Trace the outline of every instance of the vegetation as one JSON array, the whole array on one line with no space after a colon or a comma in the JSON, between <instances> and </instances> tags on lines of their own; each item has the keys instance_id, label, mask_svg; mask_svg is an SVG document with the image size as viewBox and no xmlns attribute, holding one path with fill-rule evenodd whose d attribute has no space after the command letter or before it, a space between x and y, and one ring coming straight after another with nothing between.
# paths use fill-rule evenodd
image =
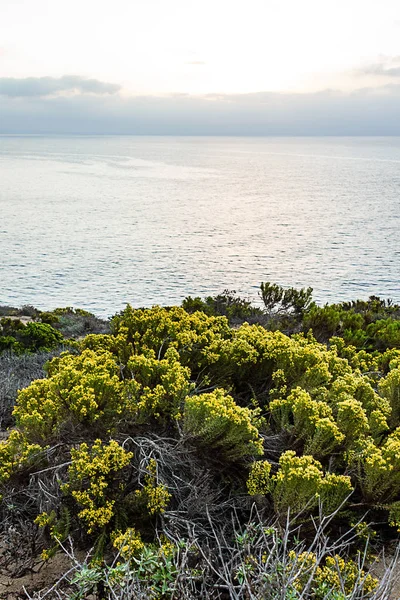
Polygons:
<instances>
[{"instance_id":1,"label":"vegetation","mask_svg":"<svg viewBox=\"0 0 400 600\"><path fill-rule=\"evenodd\" d=\"M344 600L388 597L390 585L388 576L380 583L367 573L369 558L364 541L373 537L371 551L396 538L400 527L400 306L378 299L318 307L312 300L312 289L294 290L263 282L260 293L265 309L258 308L228 291L212 299L187 298L181 307L138 309L129 306L113 318L109 327L86 313L68 308L47 313L31 312L35 320L25 324L3 316L3 338L14 338L3 346L4 357L15 363L37 351L57 353L45 366L46 376L36 379L19 391L13 411L14 427L0 446L3 531L16 528L47 561L60 546L75 560L71 576L62 577L53 593L83 599L93 592L99 598L265 598L291 600L298 598ZM89 559L77 562L74 548L89 550ZM87 335L82 335L82 322L88 322Z\"/></svg>"}]
</instances>

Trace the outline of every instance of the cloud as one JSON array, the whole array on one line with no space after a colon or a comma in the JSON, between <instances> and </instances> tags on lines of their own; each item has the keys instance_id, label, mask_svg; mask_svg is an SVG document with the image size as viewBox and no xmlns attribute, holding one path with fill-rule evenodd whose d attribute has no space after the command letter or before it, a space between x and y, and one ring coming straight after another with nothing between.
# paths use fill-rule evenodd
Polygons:
<instances>
[{"instance_id":1,"label":"cloud","mask_svg":"<svg viewBox=\"0 0 400 600\"><path fill-rule=\"evenodd\" d=\"M70 96L50 96L0 97L0 133L128 134L155 135L247 135L255 136L306 135L400 135L400 84L393 84L372 88L365 88L349 93L327 90L314 93L285 93L261 92L250 94L210 94L206 96L181 95L128 97L117 94L91 94L83 93Z\"/></svg>"},{"instance_id":2,"label":"cloud","mask_svg":"<svg viewBox=\"0 0 400 600\"><path fill-rule=\"evenodd\" d=\"M100 95L117 93L121 88L121 86L95 79L72 75L66 75L60 78L48 77L32 77L19 79L15 78L0 78L0 95L7 96L12 98L23 97L43 97L72 92L84 94L95 94Z\"/></svg>"},{"instance_id":3,"label":"cloud","mask_svg":"<svg viewBox=\"0 0 400 600\"><path fill-rule=\"evenodd\" d=\"M356 71L360 75L371 75L387 77L392 78L396 78L400 77L400 57L399 56L395 57L389 58L384 58L379 62L367 65Z\"/></svg>"}]
</instances>

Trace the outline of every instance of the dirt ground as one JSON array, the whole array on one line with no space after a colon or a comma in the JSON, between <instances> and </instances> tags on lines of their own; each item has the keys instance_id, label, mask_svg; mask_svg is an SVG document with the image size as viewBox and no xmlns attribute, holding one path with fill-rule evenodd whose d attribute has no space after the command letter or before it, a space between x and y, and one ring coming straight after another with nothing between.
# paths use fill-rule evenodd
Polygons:
<instances>
[{"instance_id":1,"label":"dirt ground","mask_svg":"<svg viewBox=\"0 0 400 600\"><path fill-rule=\"evenodd\" d=\"M0 600L25 600L36 591L49 588L57 582L62 574L66 573L71 567L71 561L66 555L58 554L55 557L44 563L42 560L38 560L33 566L31 570L22 576L14 578L10 574L0 573ZM46 597L50 600L51 596L50 594Z\"/></svg>"}]
</instances>

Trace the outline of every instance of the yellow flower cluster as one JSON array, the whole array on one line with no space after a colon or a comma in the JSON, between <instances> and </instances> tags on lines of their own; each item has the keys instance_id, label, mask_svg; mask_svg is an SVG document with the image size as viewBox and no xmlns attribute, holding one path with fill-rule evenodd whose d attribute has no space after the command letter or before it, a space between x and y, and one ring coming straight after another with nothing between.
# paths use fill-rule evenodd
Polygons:
<instances>
[{"instance_id":1,"label":"yellow flower cluster","mask_svg":"<svg viewBox=\"0 0 400 600\"><path fill-rule=\"evenodd\" d=\"M270 411L275 421L279 424L281 429L292 432L297 437L306 441L305 452L315 455L322 456L330 453L339 445L343 442L345 436L339 429L333 419L332 410L327 403L321 401L313 400L309 393L297 386L285 399L276 399L270 403Z\"/></svg>"},{"instance_id":2,"label":"yellow flower cluster","mask_svg":"<svg viewBox=\"0 0 400 600\"><path fill-rule=\"evenodd\" d=\"M82 443L78 449L71 449L71 456L72 461L68 471L69 481L63 488L64 493L70 493L75 500L82 508L78 515L86 524L88 528L88 533L92 533L96 528L102 528L110 522L114 514L115 495L117 494L116 478L120 471L129 464L133 455L120 446L116 441L112 440L105 446L101 440L96 440L91 449L86 443Z\"/></svg>"},{"instance_id":3,"label":"yellow flower cluster","mask_svg":"<svg viewBox=\"0 0 400 600\"><path fill-rule=\"evenodd\" d=\"M112 545L119 553L124 560L129 561L135 556L137 556L143 550L144 546L139 532L138 532L133 528L127 528L124 532L118 531L112 533L111 536Z\"/></svg>"},{"instance_id":4,"label":"yellow flower cluster","mask_svg":"<svg viewBox=\"0 0 400 600\"><path fill-rule=\"evenodd\" d=\"M226 459L238 459L245 456L262 455L263 451L263 445L257 428L252 423L252 411L247 408L239 407L232 398L222 389L217 389L211 393L188 397L185 402L184 415L184 430L196 439L196 443L200 445L219 449Z\"/></svg>"},{"instance_id":5,"label":"yellow flower cluster","mask_svg":"<svg viewBox=\"0 0 400 600\"><path fill-rule=\"evenodd\" d=\"M161 514L164 512L170 500L171 496L167 488L164 484L158 484L157 479L157 463L155 459L151 459L147 467L147 471L143 488L140 490L136 490L135 494L139 502L144 502L147 510L150 515Z\"/></svg>"},{"instance_id":6,"label":"yellow flower cluster","mask_svg":"<svg viewBox=\"0 0 400 600\"><path fill-rule=\"evenodd\" d=\"M77 356L67 354L52 360L48 369L49 378L35 381L25 389L19 392L14 414L18 425L32 438L45 438L58 431L62 424L71 420L80 423L92 423L102 420L106 428L110 430L116 419L124 409L123 394L123 385L119 378L119 369L113 356L109 353L105 352L98 354L91 350L85 350L81 355Z\"/></svg>"},{"instance_id":7,"label":"yellow flower cluster","mask_svg":"<svg viewBox=\"0 0 400 600\"><path fill-rule=\"evenodd\" d=\"M378 502L389 502L396 498L400 492L400 427L390 434L382 446L378 447L370 437L360 441L353 451L348 454L348 461L350 465L356 468L358 479L364 495L367 500Z\"/></svg>"},{"instance_id":8,"label":"yellow flower cluster","mask_svg":"<svg viewBox=\"0 0 400 600\"><path fill-rule=\"evenodd\" d=\"M338 426L345 436L346 438L346 445L351 446L355 440L359 439L369 432L369 426L367 417L364 409L362 403L345 393L341 393L338 397L336 409L337 409L337 415L336 419Z\"/></svg>"},{"instance_id":9,"label":"yellow flower cluster","mask_svg":"<svg viewBox=\"0 0 400 600\"><path fill-rule=\"evenodd\" d=\"M179 353L181 362L184 366L197 367L204 363L203 349L209 347L213 339L231 335L228 320L224 317L210 317L201 312L189 314L181 307L162 308L157 306L147 310L134 310L129 304L122 314L114 317L112 323L112 331L117 337L120 333L136 354L147 354L148 350L152 350L162 358L168 348L173 346Z\"/></svg>"},{"instance_id":10,"label":"yellow flower cluster","mask_svg":"<svg viewBox=\"0 0 400 600\"><path fill-rule=\"evenodd\" d=\"M390 416L392 410L388 401L383 397L378 395L374 390L367 378L353 372L338 378L333 382L329 395L329 400L338 406L340 402L354 400L353 404L347 404L347 414L342 418L344 428L350 419L351 425L347 424L347 436L354 440L358 437L362 437L368 429L373 436L379 438L382 432L388 429L387 420ZM350 436L350 430L353 425L355 432ZM354 411L354 417L350 414ZM367 424L364 423L367 418Z\"/></svg>"},{"instance_id":11,"label":"yellow flower cluster","mask_svg":"<svg viewBox=\"0 0 400 600\"><path fill-rule=\"evenodd\" d=\"M330 513L341 505L344 500L349 496L353 489L349 477L332 473L323 473L321 464L311 456L307 455L299 457L292 451L287 451L281 455L279 462L280 468L276 474L272 476L269 488L272 493L275 510L281 517L286 518L288 509L293 516L305 510L308 512L314 509L320 500L326 513Z\"/></svg>"},{"instance_id":12,"label":"yellow flower cluster","mask_svg":"<svg viewBox=\"0 0 400 600\"><path fill-rule=\"evenodd\" d=\"M158 361L154 356L136 355L131 356L127 365L132 380L127 384L128 394L127 409L134 417L137 422L146 423L151 419L162 420L179 418L184 399L194 388L194 384L189 382L190 370L180 364L178 352L171 347L166 353L164 359Z\"/></svg>"},{"instance_id":13,"label":"yellow flower cluster","mask_svg":"<svg viewBox=\"0 0 400 600\"><path fill-rule=\"evenodd\" d=\"M271 464L266 460L262 461L257 461L252 464L247 482L247 487L249 495L265 495L270 492L271 484L270 474L271 468Z\"/></svg>"},{"instance_id":14,"label":"yellow flower cluster","mask_svg":"<svg viewBox=\"0 0 400 600\"><path fill-rule=\"evenodd\" d=\"M34 522L36 524L40 527L42 528L46 526L51 524L54 520L56 516L55 511L51 511L51 513L44 512L39 514L35 519Z\"/></svg>"},{"instance_id":15,"label":"yellow flower cluster","mask_svg":"<svg viewBox=\"0 0 400 600\"><path fill-rule=\"evenodd\" d=\"M0 442L0 483L4 483L14 474L29 466L37 455L43 451L43 449L40 445L29 443L25 436L19 430L13 430L6 441Z\"/></svg>"},{"instance_id":16,"label":"yellow flower cluster","mask_svg":"<svg viewBox=\"0 0 400 600\"><path fill-rule=\"evenodd\" d=\"M327 557L323 567L318 567L316 571L314 580L315 584L320 585L324 584L328 586L328 589L334 589L341 590L341 581L344 585L345 593L350 594L356 586L362 587L365 594L373 592L378 584L378 580L370 575L361 570L356 562L350 559L345 560L336 554L334 557Z\"/></svg>"},{"instance_id":17,"label":"yellow flower cluster","mask_svg":"<svg viewBox=\"0 0 400 600\"><path fill-rule=\"evenodd\" d=\"M378 387L380 394L390 403L392 410L390 424L395 427L400 425L400 367L394 368L389 372L387 376L380 381Z\"/></svg>"},{"instance_id":18,"label":"yellow flower cluster","mask_svg":"<svg viewBox=\"0 0 400 600\"><path fill-rule=\"evenodd\" d=\"M289 570L295 568L298 574L294 587L298 592L302 592L312 577L311 589L314 600L325 600L327 593L331 594L335 592L348 594L352 594L357 587L362 589L365 594L373 593L379 583L377 579L361 570L356 562L348 558L345 560L338 555L326 557L324 566L317 566L317 556L312 552L304 552L300 554L290 551L289 556L290 561L288 567Z\"/></svg>"}]
</instances>

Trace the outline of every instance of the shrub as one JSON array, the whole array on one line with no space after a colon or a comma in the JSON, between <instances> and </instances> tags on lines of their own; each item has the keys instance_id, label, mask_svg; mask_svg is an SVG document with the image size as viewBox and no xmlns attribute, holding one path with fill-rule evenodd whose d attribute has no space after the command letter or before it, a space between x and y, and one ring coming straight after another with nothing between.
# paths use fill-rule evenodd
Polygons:
<instances>
[{"instance_id":1,"label":"shrub","mask_svg":"<svg viewBox=\"0 0 400 600\"><path fill-rule=\"evenodd\" d=\"M245 321L260 321L264 320L264 312L259 308L252 305L250 301L236 295L236 291L225 290L223 293L213 297L207 297L204 301L197 297L193 298L189 296L182 303L182 307L189 313L193 313L197 311L201 311L208 315L218 316L226 316L231 324L236 324Z\"/></svg>"},{"instance_id":2,"label":"shrub","mask_svg":"<svg viewBox=\"0 0 400 600\"><path fill-rule=\"evenodd\" d=\"M190 315L183 308L175 307L168 309L157 307L146 310L134 310L129 305L121 314L114 317L111 323L112 332L116 336L122 336L125 340L125 344L130 346L129 354L148 354L149 351L153 351L158 359L162 358L169 347L173 347L178 351L181 363L191 369L192 373L197 373L204 365L204 349L208 347L213 340L230 336L231 332L226 318L208 316L200 312Z\"/></svg>"},{"instance_id":3,"label":"shrub","mask_svg":"<svg viewBox=\"0 0 400 600\"><path fill-rule=\"evenodd\" d=\"M292 288L285 289L278 285L267 282L260 284L261 296L267 311L271 312L273 311L280 312L284 311L293 313L296 317L300 317L311 307L312 299L312 288L303 288L299 290Z\"/></svg>"},{"instance_id":4,"label":"shrub","mask_svg":"<svg viewBox=\"0 0 400 600\"><path fill-rule=\"evenodd\" d=\"M132 380L127 386L129 391L129 400L126 406L136 422L145 423L154 420L165 422L170 419L180 418L184 400L189 393L194 389L194 385L189 382L190 370L180 364L178 352L171 347L165 354L165 359L159 360L149 356L141 355L132 355L127 364L127 370Z\"/></svg>"},{"instance_id":5,"label":"shrub","mask_svg":"<svg viewBox=\"0 0 400 600\"><path fill-rule=\"evenodd\" d=\"M218 451L225 460L234 460L255 455L263 454L262 442L257 429L252 423L252 413L250 409L239 407L229 395L223 389L218 389L211 393L188 397L185 402L184 413L184 431L193 437L196 445Z\"/></svg>"},{"instance_id":6,"label":"shrub","mask_svg":"<svg viewBox=\"0 0 400 600\"><path fill-rule=\"evenodd\" d=\"M4 483L13 476L18 475L21 471L26 470L31 466L35 464L40 457L43 449L40 445L29 443L27 440L19 431L13 430L10 434L7 440L0 442L0 483Z\"/></svg>"},{"instance_id":7,"label":"shrub","mask_svg":"<svg viewBox=\"0 0 400 600\"><path fill-rule=\"evenodd\" d=\"M400 426L400 368L395 368L390 371L386 377L379 382L378 388L380 393L390 404L392 411L390 419L390 423L392 427Z\"/></svg>"},{"instance_id":8,"label":"shrub","mask_svg":"<svg viewBox=\"0 0 400 600\"><path fill-rule=\"evenodd\" d=\"M390 348L395 348L400 349L400 320L395 320L390 318L388 319L382 319L368 325L366 329L366 333L372 340L371 345L381 351Z\"/></svg>"},{"instance_id":9,"label":"shrub","mask_svg":"<svg viewBox=\"0 0 400 600\"><path fill-rule=\"evenodd\" d=\"M286 451L281 456L279 462L280 467L276 475L272 476L272 495L276 512L282 518L286 518L289 508L292 516L304 511L312 511L320 502L328 514L338 508L353 491L349 477L332 473L323 473L321 464L312 457L306 455L299 457L292 451Z\"/></svg>"},{"instance_id":10,"label":"shrub","mask_svg":"<svg viewBox=\"0 0 400 600\"><path fill-rule=\"evenodd\" d=\"M312 306L308 313L304 315L303 324L305 331L309 331L311 329L317 340L322 341L326 341L333 336L338 331L340 323L340 312L333 307L328 305L324 307Z\"/></svg>"},{"instance_id":11,"label":"shrub","mask_svg":"<svg viewBox=\"0 0 400 600\"><path fill-rule=\"evenodd\" d=\"M119 378L119 370L112 355L106 352L98 354L86 349L81 355L75 356L68 354L53 359L48 366L48 379L37 380L19 393L14 413L17 425L25 431L30 439L43 439L56 434L69 423L90 426L96 423L105 431L111 431L122 412L124 407L123 385Z\"/></svg>"},{"instance_id":12,"label":"shrub","mask_svg":"<svg viewBox=\"0 0 400 600\"><path fill-rule=\"evenodd\" d=\"M0 321L0 352L6 350L12 350L16 353L44 351L47 352L55 348L61 344L63 340L62 334L48 324L42 323L30 322L25 325L19 319L3 318Z\"/></svg>"},{"instance_id":13,"label":"shrub","mask_svg":"<svg viewBox=\"0 0 400 600\"><path fill-rule=\"evenodd\" d=\"M346 437L346 445L351 446L355 440L362 438L365 434L369 432L369 426L367 417L364 409L361 403L349 395L343 393L338 397L337 408L337 416L336 418L339 428Z\"/></svg>"},{"instance_id":14,"label":"shrub","mask_svg":"<svg viewBox=\"0 0 400 600\"><path fill-rule=\"evenodd\" d=\"M77 449L71 448L71 464L68 470L69 482L62 487L65 494L70 494L77 503L80 508L78 515L85 525L89 534L97 529L101 529L108 525L115 515L116 505L123 496L125 485L120 475L121 471L129 464L133 454L120 446L116 441L112 440L105 446L101 440L96 440L92 447L83 442Z\"/></svg>"},{"instance_id":15,"label":"shrub","mask_svg":"<svg viewBox=\"0 0 400 600\"><path fill-rule=\"evenodd\" d=\"M21 329L20 337L21 341L26 348L31 351L39 351L37 350L49 351L62 343L63 338L62 334L55 329L50 325L43 323L37 323L29 322L22 331Z\"/></svg>"},{"instance_id":16,"label":"shrub","mask_svg":"<svg viewBox=\"0 0 400 600\"><path fill-rule=\"evenodd\" d=\"M378 447L371 438L361 439L355 447L349 454L348 459L350 465L356 469L359 484L366 499L375 503L390 502L396 499L400 491L400 427L390 434L382 446Z\"/></svg>"},{"instance_id":17,"label":"shrub","mask_svg":"<svg viewBox=\"0 0 400 600\"><path fill-rule=\"evenodd\" d=\"M305 452L318 456L323 456L330 453L342 443L345 437L333 420L331 408L324 402L313 400L309 394L297 386L289 395L286 399L274 400L270 405L270 410L275 421L279 424L280 428L291 433L293 437L306 441Z\"/></svg>"}]
</instances>

